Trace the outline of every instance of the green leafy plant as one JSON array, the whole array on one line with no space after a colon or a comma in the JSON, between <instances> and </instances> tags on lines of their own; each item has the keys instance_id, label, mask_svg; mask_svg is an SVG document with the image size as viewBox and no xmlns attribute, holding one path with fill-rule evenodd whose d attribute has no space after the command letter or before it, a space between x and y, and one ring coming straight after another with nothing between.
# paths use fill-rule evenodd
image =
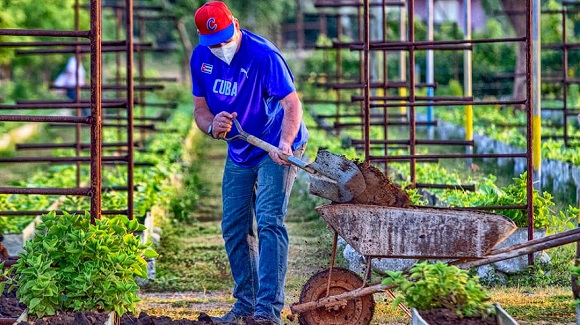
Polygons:
<instances>
[{"instance_id":1,"label":"green leafy plant","mask_svg":"<svg viewBox=\"0 0 580 325\"><path fill-rule=\"evenodd\" d=\"M6 262L0 262L0 295L2 295L4 291L6 283L5 281L6 279L3 272L4 268L4 263Z\"/></svg>"},{"instance_id":2,"label":"green leafy plant","mask_svg":"<svg viewBox=\"0 0 580 325\"><path fill-rule=\"evenodd\" d=\"M133 234L146 228L135 220L130 220L125 216L120 216L110 219L95 220L95 224L90 224L90 216L88 212L82 215L64 213L61 217L52 212L42 216L42 221L36 228L36 236L26 243L18 261L12 268L16 274L8 280L13 286L18 285L17 296L27 305L29 314L39 317L55 314L59 311L116 311L120 316L128 311L135 312L136 303L140 300L137 296L138 287L136 283L136 277L147 278L147 263L145 259L156 257L157 253L147 244L142 244L140 239Z\"/></svg>"},{"instance_id":3,"label":"green leafy plant","mask_svg":"<svg viewBox=\"0 0 580 325\"><path fill-rule=\"evenodd\" d=\"M440 262L436 264L430 264L426 262L416 263L410 270L408 277L401 272L387 271L388 277L381 282L386 285L394 285L400 289L402 296L396 298L393 304L397 305L403 302L408 306L415 308L419 311L424 311L442 308L453 310L461 317L481 317L485 318L495 314L493 305L487 302L490 298L478 282L478 277L470 277L466 271Z\"/></svg>"},{"instance_id":4,"label":"green leafy plant","mask_svg":"<svg viewBox=\"0 0 580 325\"><path fill-rule=\"evenodd\" d=\"M470 206L521 206L527 204L527 173L525 172L518 178L513 178L514 183L504 187L498 187L492 180L488 180L479 184L476 192L470 192L459 190L450 190L441 195L442 200L449 206L453 207ZM534 228L546 228L550 225L553 218L553 213L551 209L554 205L551 193L546 192L540 193L534 188L532 196L532 202L534 214ZM502 214L511 219L519 227L527 227L527 211L516 209L498 209L490 212Z\"/></svg>"}]
</instances>

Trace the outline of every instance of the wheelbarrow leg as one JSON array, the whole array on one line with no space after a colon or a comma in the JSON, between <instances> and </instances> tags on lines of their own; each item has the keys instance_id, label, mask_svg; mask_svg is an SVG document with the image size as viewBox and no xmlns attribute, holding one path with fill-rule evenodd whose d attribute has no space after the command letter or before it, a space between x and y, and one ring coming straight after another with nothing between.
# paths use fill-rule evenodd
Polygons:
<instances>
[{"instance_id":1,"label":"wheelbarrow leg","mask_svg":"<svg viewBox=\"0 0 580 325\"><path fill-rule=\"evenodd\" d=\"M372 265L372 261L373 257L371 256L364 256L364 257L366 261L366 266L364 280L363 285L360 289L364 288L366 285L371 279ZM408 307L407 308L404 304L400 303L398 306L408 317L412 316L411 312ZM395 301L396 297L393 292L389 289L385 289L385 293L392 299Z\"/></svg>"},{"instance_id":2,"label":"wheelbarrow leg","mask_svg":"<svg viewBox=\"0 0 580 325\"><path fill-rule=\"evenodd\" d=\"M328 297L330 293L331 280L332 272L335 262L337 249L338 233L337 231L334 231L333 245L332 252L331 260L329 270L329 274L327 284L326 296L324 297Z\"/></svg>"}]
</instances>

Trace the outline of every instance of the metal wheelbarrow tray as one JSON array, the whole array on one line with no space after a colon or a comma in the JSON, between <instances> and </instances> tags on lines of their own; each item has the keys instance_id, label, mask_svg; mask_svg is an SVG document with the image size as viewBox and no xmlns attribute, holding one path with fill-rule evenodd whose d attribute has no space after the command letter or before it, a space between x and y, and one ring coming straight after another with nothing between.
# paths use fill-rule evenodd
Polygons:
<instances>
[{"instance_id":1,"label":"metal wheelbarrow tray","mask_svg":"<svg viewBox=\"0 0 580 325\"><path fill-rule=\"evenodd\" d=\"M517 228L513 221L503 215L473 211L436 208L399 208L369 205L339 204L330 204L316 207L318 214L349 244L362 255L373 257L394 257L409 258L472 259L483 258L492 248L510 235Z\"/></svg>"}]
</instances>

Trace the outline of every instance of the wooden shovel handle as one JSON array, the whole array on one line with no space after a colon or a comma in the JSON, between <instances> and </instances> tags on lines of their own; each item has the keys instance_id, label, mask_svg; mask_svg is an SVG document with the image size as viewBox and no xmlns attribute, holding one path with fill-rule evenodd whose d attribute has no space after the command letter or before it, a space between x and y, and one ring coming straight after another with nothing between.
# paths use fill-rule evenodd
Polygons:
<instances>
[{"instance_id":1,"label":"wooden shovel handle","mask_svg":"<svg viewBox=\"0 0 580 325\"><path fill-rule=\"evenodd\" d=\"M278 153L283 160L288 161L288 155L282 153L278 148L273 145L262 140L252 135L248 135L246 141L251 144L262 149L267 152L274 151Z\"/></svg>"},{"instance_id":2,"label":"wooden shovel handle","mask_svg":"<svg viewBox=\"0 0 580 325\"><path fill-rule=\"evenodd\" d=\"M285 161L294 165L311 173L315 172L313 169L308 167L304 161L293 156L288 155L281 152L278 148L273 145L262 140L252 135L248 135L246 141L251 144L264 150L267 152L274 151L278 153L281 158Z\"/></svg>"}]
</instances>

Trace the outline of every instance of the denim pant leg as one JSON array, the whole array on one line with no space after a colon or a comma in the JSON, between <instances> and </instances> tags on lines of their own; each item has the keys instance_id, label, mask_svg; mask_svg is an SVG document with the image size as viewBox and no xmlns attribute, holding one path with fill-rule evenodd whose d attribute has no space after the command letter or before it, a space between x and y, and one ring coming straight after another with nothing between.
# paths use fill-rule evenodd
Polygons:
<instances>
[{"instance_id":1,"label":"denim pant leg","mask_svg":"<svg viewBox=\"0 0 580 325\"><path fill-rule=\"evenodd\" d=\"M236 313L242 315L253 315L258 287L257 262L257 246L256 239L253 229L253 222L254 216L253 209L255 196L254 187L257 176L253 169L238 166L227 158L224 170L222 190L223 209L222 224L222 231L226 249L235 285L233 295L237 300L232 310Z\"/></svg>"},{"instance_id":2,"label":"denim pant leg","mask_svg":"<svg viewBox=\"0 0 580 325\"><path fill-rule=\"evenodd\" d=\"M297 168L293 166L281 166L274 163L270 157L266 156L258 165L258 173L256 203L256 216L259 245L259 288L256 307L254 315L274 320L280 324L280 313L284 306L284 288L288 258L288 234L284 222L291 190L297 174ZM306 148L302 147L294 152L294 156L301 157Z\"/></svg>"}]
</instances>

